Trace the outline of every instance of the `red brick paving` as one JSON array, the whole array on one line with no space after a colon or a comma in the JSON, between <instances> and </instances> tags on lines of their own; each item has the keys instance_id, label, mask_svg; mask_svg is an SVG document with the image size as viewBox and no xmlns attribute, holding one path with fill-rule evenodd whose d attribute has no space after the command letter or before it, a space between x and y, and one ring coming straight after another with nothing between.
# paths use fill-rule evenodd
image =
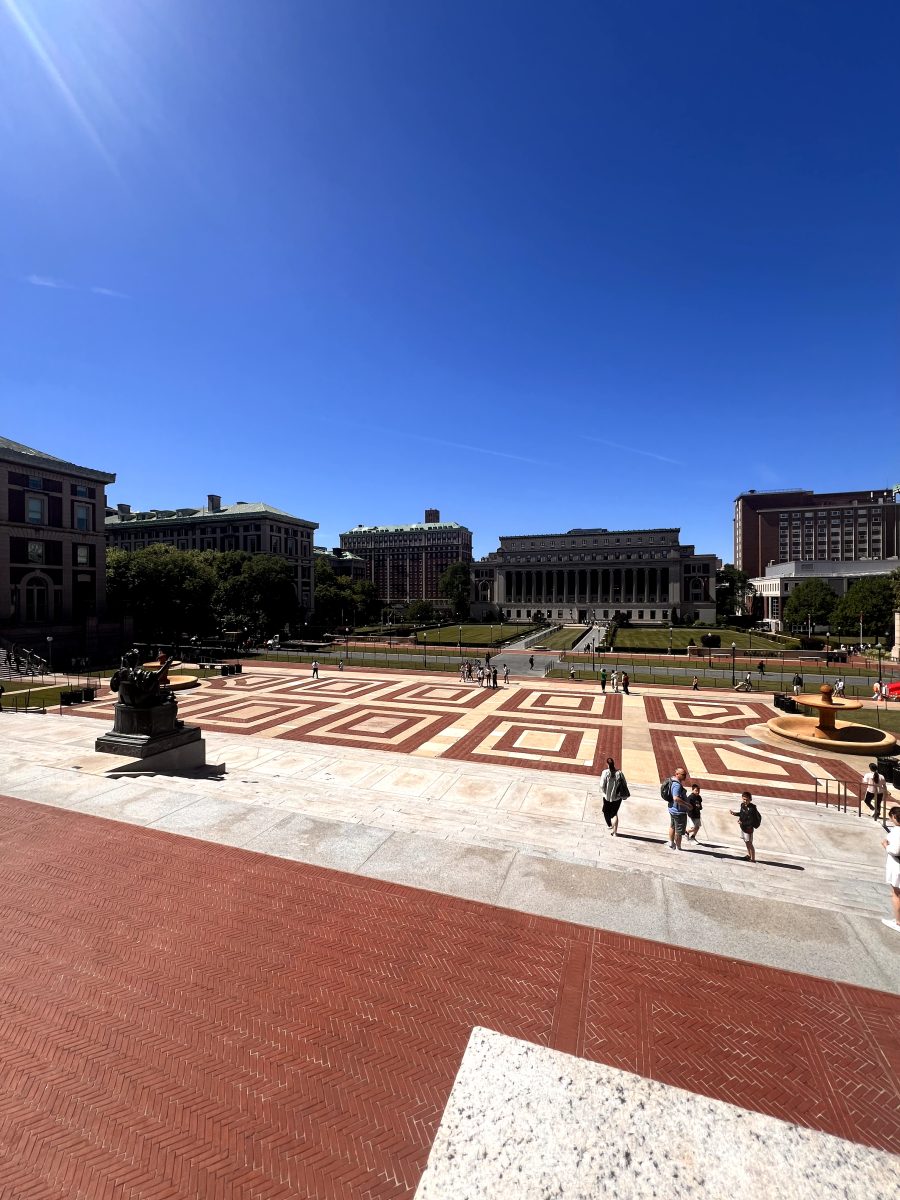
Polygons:
<instances>
[{"instance_id":1,"label":"red brick paving","mask_svg":"<svg viewBox=\"0 0 900 1200\"><path fill-rule=\"evenodd\" d=\"M882 993L796 975L28 803L0 798L0 1197L4 1200L199 1200L275 1200L279 1197L410 1197L418 1182L472 1026L478 1024L893 1151L900 1151L900 999Z\"/></svg>"}]
</instances>

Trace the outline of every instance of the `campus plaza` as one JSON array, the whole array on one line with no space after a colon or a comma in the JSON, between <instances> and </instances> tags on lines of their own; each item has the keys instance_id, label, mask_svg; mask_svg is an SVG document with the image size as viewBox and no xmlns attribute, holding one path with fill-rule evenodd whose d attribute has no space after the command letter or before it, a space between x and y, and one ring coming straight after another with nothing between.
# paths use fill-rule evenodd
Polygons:
<instances>
[{"instance_id":1,"label":"campus plaza","mask_svg":"<svg viewBox=\"0 0 900 1200\"><path fill-rule=\"evenodd\" d=\"M839 1194L871 1197L892 1192L900 1143L900 940L879 921L889 911L879 825L813 801L828 780L857 794L862 760L783 744L764 725L774 711L762 697L639 686L626 697L584 682L540 680L487 689L434 673L355 669L253 663L237 676L209 679L180 698L180 716L203 727L208 761L224 769L182 776L127 774L91 748L112 718L113 696L64 715L2 714L3 841L3 1196L520 1196L591 1195L615 1169L618 1195L724 1195ZM700 843L672 854L658 781L682 763L704 793ZM615 839L602 820L597 776L608 755L623 767L630 790ZM732 810L749 787L763 812L754 867L747 863ZM692 1150L699 1129L718 1147L712 1164Z\"/></svg>"}]
</instances>

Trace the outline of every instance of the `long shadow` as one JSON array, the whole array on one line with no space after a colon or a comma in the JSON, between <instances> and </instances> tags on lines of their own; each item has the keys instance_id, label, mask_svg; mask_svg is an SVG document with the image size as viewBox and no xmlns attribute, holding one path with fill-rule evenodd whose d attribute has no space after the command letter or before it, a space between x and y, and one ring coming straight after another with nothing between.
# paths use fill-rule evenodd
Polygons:
<instances>
[{"instance_id":1,"label":"long shadow","mask_svg":"<svg viewBox=\"0 0 900 1200\"><path fill-rule=\"evenodd\" d=\"M745 861L743 855L727 849L718 847L712 843L705 843L693 846L690 851L682 851L686 853L696 853L706 857L712 857L720 860ZM666 844L666 840L651 836L628 833L620 833L616 836L621 839L632 840L659 846ZM758 857L756 862L763 865L775 866L783 869L803 872L805 868L798 864L788 863L771 860L764 860Z\"/></svg>"}]
</instances>

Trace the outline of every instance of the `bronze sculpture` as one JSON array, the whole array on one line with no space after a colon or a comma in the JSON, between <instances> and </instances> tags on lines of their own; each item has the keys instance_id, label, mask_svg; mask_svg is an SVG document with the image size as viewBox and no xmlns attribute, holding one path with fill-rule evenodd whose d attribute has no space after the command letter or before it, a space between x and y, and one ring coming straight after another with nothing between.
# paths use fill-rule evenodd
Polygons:
<instances>
[{"instance_id":1,"label":"bronze sculpture","mask_svg":"<svg viewBox=\"0 0 900 1200\"><path fill-rule=\"evenodd\" d=\"M122 666L111 676L109 686L112 691L118 693L120 703L133 708L149 708L162 704L178 705L173 691L167 686L169 668L174 664L172 659L166 659L157 670L147 670L141 664L141 655L137 649L133 649L122 657Z\"/></svg>"}]
</instances>

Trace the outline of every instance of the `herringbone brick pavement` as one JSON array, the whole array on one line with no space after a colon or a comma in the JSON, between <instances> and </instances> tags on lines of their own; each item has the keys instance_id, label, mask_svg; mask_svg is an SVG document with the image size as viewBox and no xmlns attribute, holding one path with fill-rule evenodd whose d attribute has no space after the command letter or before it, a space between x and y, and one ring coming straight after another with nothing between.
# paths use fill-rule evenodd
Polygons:
<instances>
[{"instance_id":1,"label":"herringbone brick pavement","mask_svg":"<svg viewBox=\"0 0 900 1200\"><path fill-rule=\"evenodd\" d=\"M759 967L15 800L0 799L0 1196L5 1200L154 1200L409 1197L417 1185L473 1024L482 1025L894 1151L900 1150L900 1002L892 996Z\"/></svg>"}]
</instances>

